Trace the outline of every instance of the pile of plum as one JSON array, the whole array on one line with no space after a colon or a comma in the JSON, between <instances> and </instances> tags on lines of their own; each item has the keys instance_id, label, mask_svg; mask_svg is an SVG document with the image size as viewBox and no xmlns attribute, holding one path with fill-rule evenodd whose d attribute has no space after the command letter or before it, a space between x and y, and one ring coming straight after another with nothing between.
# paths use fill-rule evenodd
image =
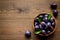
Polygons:
<instances>
[{"instance_id":1,"label":"pile of plum","mask_svg":"<svg viewBox=\"0 0 60 40\"><path fill-rule=\"evenodd\" d=\"M56 23L55 25L55 20L52 16L51 14L41 14L37 16L34 20L34 26L35 32L33 33L37 34L41 34L44 35L49 34L54 31L55 27Z\"/></svg>"}]
</instances>

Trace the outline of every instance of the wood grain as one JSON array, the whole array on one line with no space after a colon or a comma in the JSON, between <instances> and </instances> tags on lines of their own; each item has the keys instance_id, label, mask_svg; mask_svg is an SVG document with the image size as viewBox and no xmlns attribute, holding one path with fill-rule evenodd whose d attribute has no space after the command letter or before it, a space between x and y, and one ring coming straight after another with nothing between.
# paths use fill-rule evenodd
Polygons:
<instances>
[{"instance_id":1,"label":"wood grain","mask_svg":"<svg viewBox=\"0 0 60 40\"><path fill-rule=\"evenodd\" d=\"M52 13L50 7L50 3L55 2L58 4L58 11L60 14L60 0L52 0L54 1L50 0L36 0L38 1L34 0L0 0L0 40L40 40L40 38L38 38L34 35L33 30L33 22L35 17L39 14L43 12L43 11L47 13ZM60 40L60 26L59 28L60 24L60 15L59 13L57 20L56 18L57 22L56 27L57 27L56 31L53 36L49 37L48 40ZM32 35L30 39L27 39L24 34L27 29L31 31L32 33Z\"/></svg>"}]
</instances>

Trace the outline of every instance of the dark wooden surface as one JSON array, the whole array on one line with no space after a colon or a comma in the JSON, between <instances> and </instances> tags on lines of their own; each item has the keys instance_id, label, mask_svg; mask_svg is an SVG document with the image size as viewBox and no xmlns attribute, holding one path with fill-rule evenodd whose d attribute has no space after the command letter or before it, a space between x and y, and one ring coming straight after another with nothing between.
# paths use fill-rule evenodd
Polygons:
<instances>
[{"instance_id":1,"label":"dark wooden surface","mask_svg":"<svg viewBox=\"0 0 60 40\"><path fill-rule=\"evenodd\" d=\"M47 13L52 13L50 8L48 7L50 7L50 3L56 2L58 5L58 10L59 14L57 19L56 20L57 24L56 25L56 33L55 31L54 35L53 35L47 39L50 40L60 40L60 0L0 0L0 40L40 40L40 38L37 38L33 33L33 22L35 17L39 14L43 12L43 11ZM32 34L31 38L27 39L24 34L26 30L30 30L32 33Z\"/></svg>"}]
</instances>

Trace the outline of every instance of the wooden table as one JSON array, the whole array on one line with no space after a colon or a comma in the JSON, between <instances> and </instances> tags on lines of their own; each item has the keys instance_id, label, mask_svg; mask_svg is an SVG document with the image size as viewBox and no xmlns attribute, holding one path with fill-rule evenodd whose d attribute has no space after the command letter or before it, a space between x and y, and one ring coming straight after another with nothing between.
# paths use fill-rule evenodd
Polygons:
<instances>
[{"instance_id":1,"label":"wooden table","mask_svg":"<svg viewBox=\"0 0 60 40\"><path fill-rule=\"evenodd\" d=\"M58 4L58 11L60 14L60 0L52 0L54 1L50 0L0 0L0 40L40 40L40 38L38 38L34 35L33 30L33 22L35 17L39 14L43 12L50 13L52 13L50 7L50 3L55 2ZM60 24L60 15L59 13L57 20L56 18L57 21L56 28L57 26L56 31L53 36L48 38L48 40L60 40L60 26L59 28ZM27 39L24 34L25 34L26 29L27 30L30 30L32 34L31 37L32 38Z\"/></svg>"}]
</instances>

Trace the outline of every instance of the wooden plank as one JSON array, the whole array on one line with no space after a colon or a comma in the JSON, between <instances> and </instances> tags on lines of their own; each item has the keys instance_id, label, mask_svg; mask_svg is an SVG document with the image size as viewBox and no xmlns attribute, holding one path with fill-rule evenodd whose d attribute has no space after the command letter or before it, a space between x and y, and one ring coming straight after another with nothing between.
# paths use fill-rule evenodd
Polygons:
<instances>
[{"instance_id":1,"label":"wooden plank","mask_svg":"<svg viewBox=\"0 0 60 40\"><path fill-rule=\"evenodd\" d=\"M49 4L55 1L58 5L58 8L60 8L59 3L60 5L60 1L58 0L52 0L54 1L50 0L36 0L38 1L34 0L0 0L0 40L40 40L40 38L38 38L34 35L33 30L33 23L34 19L36 16L44 11L47 13L52 13L49 7L50 5ZM56 19L57 21L56 27L57 27L55 34L48 38L48 40L59 40L60 38L60 26L59 28L60 24L60 21L59 23L60 19L60 14L58 15L58 19ZM30 39L27 39L24 34L27 29L31 31L32 35ZM58 9L59 13L60 13L60 9Z\"/></svg>"}]
</instances>

